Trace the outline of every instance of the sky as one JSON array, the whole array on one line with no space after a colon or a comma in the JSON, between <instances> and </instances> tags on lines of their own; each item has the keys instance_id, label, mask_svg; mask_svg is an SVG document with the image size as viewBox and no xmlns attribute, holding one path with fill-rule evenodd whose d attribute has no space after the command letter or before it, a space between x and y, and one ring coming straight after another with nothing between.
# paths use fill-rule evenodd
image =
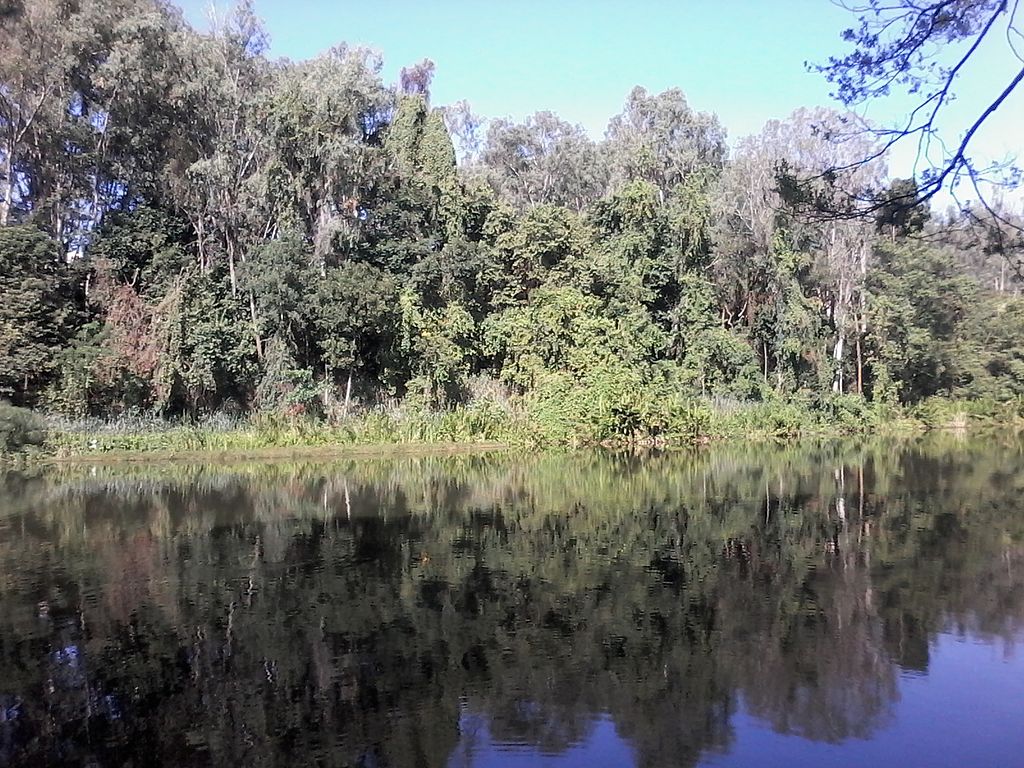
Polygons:
<instances>
[{"instance_id":1,"label":"sky","mask_svg":"<svg viewBox=\"0 0 1024 768\"><path fill-rule=\"evenodd\" d=\"M371 46L384 56L384 80L395 83L401 68L429 57L437 66L431 92L435 106L466 99L479 116L520 118L549 109L565 120L582 125L595 140L602 137L609 118L620 111L631 88L640 84L654 93L678 85L694 109L717 112L731 140L760 131L767 119L783 118L800 106L836 106L823 75L807 71L806 62L822 62L847 50L839 35L856 21L853 14L829 0L453 0L384 0L374 3L345 0L256 0L256 9L271 36L271 54L301 61L342 42ZM947 141L954 141L1021 66L1001 37L982 50L958 88L958 96L943 127ZM1024 153L1024 86L994 116L974 140L976 157L991 160ZM861 113L884 126L904 120L915 101L895 96L870 105ZM189 22L203 28L211 8L210 0L178 0ZM908 144L890 159L893 176L911 175L915 153ZM223 0L214 0L221 13L231 5Z\"/></svg>"}]
</instances>

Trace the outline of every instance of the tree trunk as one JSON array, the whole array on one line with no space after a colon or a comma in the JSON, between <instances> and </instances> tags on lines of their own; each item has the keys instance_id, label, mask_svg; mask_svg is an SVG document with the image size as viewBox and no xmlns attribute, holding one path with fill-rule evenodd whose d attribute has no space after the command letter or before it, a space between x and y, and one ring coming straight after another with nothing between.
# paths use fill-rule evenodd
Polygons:
<instances>
[{"instance_id":1,"label":"tree trunk","mask_svg":"<svg viewBox=\"0 0 1024 768\"><path fill-rule=\"evenodd\" d=\"M351 399L352 383L352 369L349 368L347 380L344 404L344 413L348 416Z\"/></svg>"},{"instance_id":2,"label":"tree trunk","mask_svg":"<svg viewBox=\"0 0 1024 768\"><path fill-rule=\"evenodd\" d=\"M856 355L857 377L857 394L863 396L863 368L862 345L862 334L858 333L856 340Z\"/></svg>"},{"instance_id":3,"label":"tree trunk","mask_svg":"<svg viewBox=\"0 0 1024 768\"><path fill-rule=\"evenodd\" d=\"M253 293L249 291L249 300L251 319L253 329L256 353L259 360L263 360L263 353L262 342L260 336L255 302Z\"/></svg>"},{"instance_id":4,"label":"tree trunk","mask_svg":"<svg viewBox=\"0 0 1024 768\"><path fill-rule=\"evenodd\" d=\"M13 172L13 147L9 141L0 158L0 226L7 226L9 218L12 201L13 181L11 177Z\"/></svg>"},{"instance_id":5,"label":"tree trunk","mask_svg":"<svg viewBox=\"0 0 1024 768\"><path fill-rule=\"evenodd\" d=\"M833 386L833 391L839 394L843 394L843 380L842 363L845 339L841 331L835 345L833 353L833 358L836 364L836 371Z\"/></svg>"},{"instance_id":6,"label":"tree trunk","mask_svg":"<svg viewBox=\"0 0 1024 768\"><path fill-rule=\"evenodd\" d=\"M237 282L233 244L229 240L228 245L228 260L229 272L232 296L235 296L237 292Z\"/></svg>"},{"instance_id":7,"label":"tree trunk","mask_svg":"<svg viewBox=\"0 0 1024 768\"><path fill-rule=\"evenodd\" d=\"M861 243L860 254L860 283L858 299L859 309L859 317L856 352L857 356L857 382L858 394L863 395L863 357L862 342L866 338L867 330L866 297L867 268L868 248L866 243Z\"/></svg>"}]
</instances>

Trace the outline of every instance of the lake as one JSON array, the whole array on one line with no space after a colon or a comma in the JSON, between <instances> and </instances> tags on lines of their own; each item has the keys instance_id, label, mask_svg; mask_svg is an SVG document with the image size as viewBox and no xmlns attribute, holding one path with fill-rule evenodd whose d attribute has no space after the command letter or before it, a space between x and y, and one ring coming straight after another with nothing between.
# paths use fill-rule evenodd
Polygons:
<instances>
[{"instance_id":1,"label":"lake","mask_svg":"<svg viewBox=\"0 0 1024 768\"><path fill-rule=\"evenodd\" d=\"M1024 442L1010 436L975 439L949 435L901 441L782 446L721 446L681 453L496 454L322 463L55 467L0 476L0 765L21 766L619 766L1023 766L1024 753Z\"/></svg>"}]
</instances>

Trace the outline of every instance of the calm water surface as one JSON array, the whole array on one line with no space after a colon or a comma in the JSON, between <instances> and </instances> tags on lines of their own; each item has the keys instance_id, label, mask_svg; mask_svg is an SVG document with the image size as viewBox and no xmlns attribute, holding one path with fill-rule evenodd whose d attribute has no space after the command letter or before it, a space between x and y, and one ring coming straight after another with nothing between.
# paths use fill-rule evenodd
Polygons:
<instances>
[{"instance_id":1,"label":"calm water surface","mask_svg":"<svg viewBox=\"0 0 1024 768\"><path fill-rule=\"evenodd\" d=\"M478 456L310 465L82 467L0 476L0 765L23 766L641 766L1024 766L1024 475L1024 445L1011 439L944 440L793 447L718 448L695 455Z\"/></svg>"}]
</instances>

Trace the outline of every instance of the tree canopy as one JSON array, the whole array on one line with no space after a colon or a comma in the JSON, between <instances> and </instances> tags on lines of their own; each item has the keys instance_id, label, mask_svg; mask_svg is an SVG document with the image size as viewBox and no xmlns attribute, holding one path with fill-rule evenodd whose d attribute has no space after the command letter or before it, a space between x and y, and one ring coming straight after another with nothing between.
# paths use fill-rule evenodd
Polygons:
<instances>
[{"instance_id":1,"label":"tree canopy","mask_svg":"<svg viewBox=\"0 0 1024 768\"><path fill-rule=\"evenodd\" d=\"M196 31L162 0L36 1L13 5L0 23L0 394L21 405L105 418L136 411L178 418L278 410L341 419L356 409L392 404L444 409L488 396L502 407L530 407L557 420L590 418L587 435L655 433L694 402L818 401L853 394L881 403L914 403L934 395L1009 399L1021 394L1018 353L1024 346L1019 279L1005 259L1005 229L991 228L982 239L919 203L940 179L890 179L885 164L885 138L850 133L851 114L822 108L803 109L727 146L726 129L714 112L692 105L681 89L632 89L600 140L547 110L519 120L478 118L465 102L440 106L431 99L432 61L407 66L396 84L384 82L378 54L343 43L305 62L272 59L264 26L246 1L207 32ZM979 36L1004 9L997 3L935 3L898 17L911 37L894 42L874 33L890 9L872 3L860 28L846 35L859 51L824 67L848 106L897 85L920 89L937 109L947 96L926 90L927 44ZM829 218L809 214L840 195L880 201L872 218Z\"/></svg>"}]
</instances>

